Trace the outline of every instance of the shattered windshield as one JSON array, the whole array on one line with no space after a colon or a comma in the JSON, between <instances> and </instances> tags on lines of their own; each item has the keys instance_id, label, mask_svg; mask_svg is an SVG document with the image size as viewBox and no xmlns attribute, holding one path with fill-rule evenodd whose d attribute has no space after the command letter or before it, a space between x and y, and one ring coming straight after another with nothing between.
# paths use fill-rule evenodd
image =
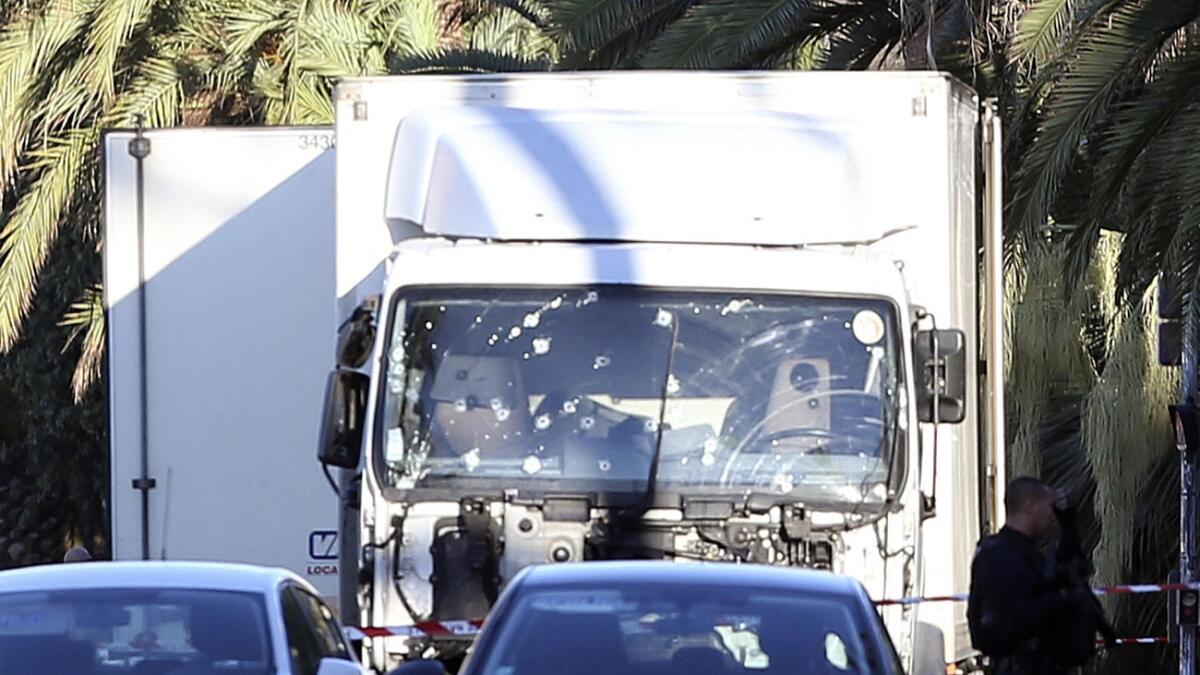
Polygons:
<instances>
[{"instance_id":1,"label":"shattered windshield","mask_svg":"<svg viewBox=\"0 0 1200 675\"><path fill-rule=\"evenodd\" d=\"M466 486L643 493L653 485L655 492L767 494L851 503L884 498L898 390L894 309L887 301L774 294L659 290L612 285L564 289L408 289L398 298L388 345L379 452L389 485L402 489Z\"/></svg>"}]
</instances>

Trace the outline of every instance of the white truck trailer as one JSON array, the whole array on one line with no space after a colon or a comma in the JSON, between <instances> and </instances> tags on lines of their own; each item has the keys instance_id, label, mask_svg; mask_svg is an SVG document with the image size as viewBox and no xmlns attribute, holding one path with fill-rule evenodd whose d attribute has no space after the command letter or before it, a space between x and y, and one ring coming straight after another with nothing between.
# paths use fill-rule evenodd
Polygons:
<instances>
[{"instance_id":1,"label":"white truck trailer","mask_svg":"<svg viewBox=\"0 0 1200 675\"><path fill-rule=\"evenodd\" d=\"M336 88L336 293L342 330L337 367L329 381L320 455L325 464L343 467L341 560L343 617L372 627L482 617L505 581L526 565L609 558L740 561L823 568L859 578L876 599L964 592L974 544L999 522L1003 463L998 123L965 85L936 73L674 73L395 77L344 81ZM911 672L937 672L972 655L961 604L884 607L884 620ZM391 667L417 646L401 637L369 644L375 667Z\"/></svg>"},{"instance_id":2,"label":"white truck trailer","mask_svg":"<svg viewBox=\"0 0 1200 675\"><path fill-rule=\"evenodd\" d=\"M303 575L332 600L337 591L336 500L311 458L320 423L321 392L335 344L333 130L328 127L278 129L216 128L109 132L104 142L104 281L108 322L111 461L111 546L116 559L227 560L287 567Z\"/></svg>"}]
</instances>

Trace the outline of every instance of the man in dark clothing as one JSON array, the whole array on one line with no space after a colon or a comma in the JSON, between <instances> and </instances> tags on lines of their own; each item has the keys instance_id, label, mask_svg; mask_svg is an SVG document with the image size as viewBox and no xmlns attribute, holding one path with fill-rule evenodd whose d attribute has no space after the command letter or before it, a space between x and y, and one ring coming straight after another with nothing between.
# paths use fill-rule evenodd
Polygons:
<instances>
[{"instance_id":1,"label":"man in dark clothing","mask_svg":"<svg viewBox=\"0 0 1200 675\"><path fill-rule=\"evenodd\" d=\"M1005 502L1007 524L997 534L985 538L979 543L972 566L971 586L967 613L973 646L990 659L992 673L1051 675L1068 673L1089 656L1063 658L1063 626L1086 625L1083 634L1094 644L1097 617L1103 618L1089 589L1081 583L1070 583L1059 573L1065 562L1077 563L1079 545L1073 528L1061 538L1058 565L1053 564L1042 555L1039 545L1055 535L1059 513L1069 514L1066 494L1032 478L1016 478L1008 485ZM1074 524L1068 517L1063 524Z\"/></svg>"}]
</instances>

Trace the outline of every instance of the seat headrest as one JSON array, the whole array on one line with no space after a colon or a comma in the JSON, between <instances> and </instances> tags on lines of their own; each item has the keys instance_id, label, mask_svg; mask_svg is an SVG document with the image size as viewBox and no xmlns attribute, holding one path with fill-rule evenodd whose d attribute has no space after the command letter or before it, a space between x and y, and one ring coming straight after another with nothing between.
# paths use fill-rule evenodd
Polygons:
<instances>
[{"instance_id":1,"label":"seat headrest","mask_svg":"<svg viewBox=\"0 0 1200 675\"><path fill-rule=\"evenodd\" d=\"M769 399L764 431L769 434L791 428L815 428L828 430L830 426L830 399L823 394L831 389L830 375L831 371L829 360L821 358L790 358L782 361L776 369Z\"/></svg>"}]
</instances>

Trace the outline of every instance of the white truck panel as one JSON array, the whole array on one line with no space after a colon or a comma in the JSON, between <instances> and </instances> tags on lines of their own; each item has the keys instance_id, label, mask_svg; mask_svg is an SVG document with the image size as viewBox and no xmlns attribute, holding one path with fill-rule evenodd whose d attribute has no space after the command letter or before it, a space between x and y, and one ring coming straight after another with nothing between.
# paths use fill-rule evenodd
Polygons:
<instances>
[{"instance_id":1,"label":"white truck panel","mask_svg":"<svg viewBox=\"0 0 1200 675\"><path fill-rule=\"evenodd\" d=\"M857 159L827 131L832 121L772 112L738 113L536 110L475 106L416 110L400 125L394 149L385 215L389 220L418 224L427 234L534 240L612 240L786 244L875 239L900 226L895 208L872 214L871 205L883 202L866 193ZM879 141L888 142L887 128L880 128Z\"/></svg>"},{"instance_id":2,"label":"white truck panel","mask_svg":"<svg viewBox=\"0 0 1200 675\"><path fill-rule=\"evenodd\" d=\"M105 302L109 317L113 554L118 560L142 557L141 494L130 485L141 473L141 415L147 415L149 474L158 484L149 493L149 548L151 558L236 561L287 567L306 577L328 597L336 595L335 498L314 461L325 377L334 352L333 169L332 131L327 128L229 129L147 130L152 150L144 162L144 238L139 246L136 160L126 151L133 132L112 132L105 137ZM145 371L139 354L143 329L146 338ZM145 283L139 286L139 255L143 256ZM145 299L145 326L140 322L139 301ZM140 396L144 377L147 401Z\"/></svg>"},{"instance_id":3,"label":"white truck panel","mask_svg":"<svg viewBox=\"0 0 1200 675\"><path fill-rule=\"evenodd\" d=\"M536 74L453 77L426 76L347 80L337 88L338 178L337 291L343 316L366 294L379 292L387 245L421 233L415 223L431 220L425 207L435 198L462 208L449 197L417 194L425 190L462 190L463 184L438 179L436 164L448 154L436 142L439 124L435 109L509 106L527 111L634 111L643 115L691 112L704 116L739 114L801 117L807 134L822 134L847 155L854 172L856 202L844 199L841 213L828 203L794 198L794 218L805 225L803 237L773 233L766 242L847 240L843 213L858 212L852 220L873 229L910 228L873 244L870 249L903 265L910 301L932 313L940 328L959 328L967 333L967 412L962 425L941 425L936 438L938 517L924 523L920 574L927 594L965 592L973 546L981 531L978 381L973 366L978 363L978 263L975 226L978 116L978 101L970 90L942 74L913 72L861 73L645 73ZM486 206L457 212L431 228L435 233L507 239L610 238L615 228L592 228L588 217L556 230L527 219L516 227L479 223L493 215ZM499 153L505 143L516 164L501 172L509 155L492 158L495 167L479 167L478 176L498 173L501 184L525 180L532 170L546 193L558 189L559 205L572 203L573 187L555 184L555 154L536 146L536 127L521 140L489 140ZM921 605L919 617L944 629L948 659L955 660L971 653L962 605ZM616 232L619 240L670 241L687 223L669 222L658 230L644 221L635 228ZM677 134L669 141L690 162L708 139ZM687 241L730 242L718 223L709 222ZM613 173L621 162L586 144L581 131L572 148L584 147ZM600 207L620 213L622 202L640 195L599 193ZM933 474L932 433L924 427L925 481ZM493 266L483 274L498 285L521 273ZM794 176L798 184L811 179L815 169L796 156ZM747 160L724 163L714 156L713 172L730 176ZM411 137L415 140L408 151L382 139ZM511 211L521 206L497 193L493 203ZM744 196L730 191L719 196L735 204ZM752 198L743 200L749 215L757 208ZM692 212L681 206L679 221Z\"/></svg>"}]
</instances>

